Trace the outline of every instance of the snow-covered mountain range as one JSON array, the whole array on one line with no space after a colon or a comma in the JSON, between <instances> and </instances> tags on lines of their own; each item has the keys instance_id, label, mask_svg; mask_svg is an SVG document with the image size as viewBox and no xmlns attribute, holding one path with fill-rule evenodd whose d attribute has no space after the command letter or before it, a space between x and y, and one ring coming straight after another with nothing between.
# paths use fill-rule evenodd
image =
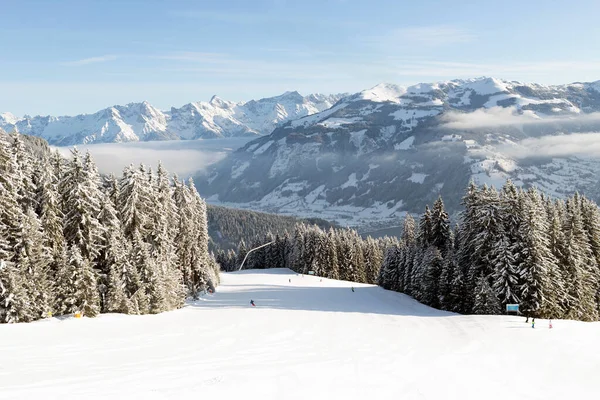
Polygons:
<instances>
[{"instance_id":1,"label":"snow-covered mountain range","mask_svg":"<svg viewBox=\"0 0 600 400\"><path fill-rule=\"evenodd\" d=\"M422 212L423 206L442 194L450 210L457 210L469 179L482 183L501 185L509 176L520 186L536 185L549 194L558 196L578 190L594 198L600 196L599 172L600 136L591 132L600 132L600 82L550 86L505 81L491 77L415 85L408 87L385 84L345 97L327 110L290 121L276 128L271 134L252 141L197 177L200 191L213 202L279 213L320 217L352 225L375 224L390 225L406 212Z\"/></svg>"},{"instance_id":2,"label":"snow-covered mountain range","mask_svg":"<svg viewBox=\"0 0 600 400\"><path fill-rule=\"evenodd\" d=\"M78 144L131 142L160 140L209 138L256 135L266 135L283 122L313 114L329 108L345 95L329 95L313 94L305 97L296 92L287 92L279 96L237 103L223 100L215 96L208 102L189 103L179 108L172 108L167 111L161 111L147 102L128 104L124 106L113 106L92 114L56 117L52 116L26 116L19 118L9 113L0 113L0 128L8 132L14 131L43 138L53 145L64 146Z\"/></svg>"}]
</instances>

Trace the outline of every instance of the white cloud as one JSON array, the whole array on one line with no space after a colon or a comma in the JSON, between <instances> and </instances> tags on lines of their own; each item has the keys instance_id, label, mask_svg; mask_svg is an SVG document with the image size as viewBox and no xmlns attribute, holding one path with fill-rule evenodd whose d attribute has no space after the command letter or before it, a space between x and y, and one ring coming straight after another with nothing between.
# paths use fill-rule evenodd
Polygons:
<instances>
[{"instance_id":1,"label":"white cloud","mask_svg":"<svg viewBox=\"0 0 600 400\"><path fill-rule=\"evenodd\" d=\"M468 129L487 128L510 126L518 126L536 124L562 124L585 123L595 123L600 122L600 113L594 113L569 116L557 116L541 118L535 115L532 111L526 110L522 113L517 113L514 108L493 107L488 109L479 109L470 113L448 112L442 118L444 128L462 130Z\"/></svg>"},{"instance_id":2,"label":"white cloud","mask_svg":"<svg viewBox=\"0 0 600 400\"><path fill-rule=\"evenodd\" d=\"M103 56L93 57L72 61L62 63L63 65L70 66L81 66L90 64L101 63L116 60L118 57L114 55L105 55Z\"/></svg>"},{"instance_id":3,"label":"white cloud","mask_svg":"<svg viewBox=\"0 0 600 400\"><path fill-rule=\"evenodd\" d=\"M224 158L229 152L233 151L247 143L252 138L228 138L221 139L182 141L167 141L81 145L76 146L81 152L90 151L101 173L106 174L113 173L119 176L125 167L131 164L136 165L142 163L155 168L160 160L170 173L176 173L183 177L188 176L213 164ZM64 156L70 156L70 148L64 147L57 148Z\"/></svg>"},{"instance_id":4,"label":"white cloud","mask_svg":"<svg viewBox=\"0 0 600 400\"><path fill-rule=\"evenodd\" d=\"M505 154L517 158L542 157L558 157L581 156L598 158L600 154L600 132L591 132L589 133L577 133L565 135L545 136L538 138L529 138L521 141L515 145L508 145L502 146L501 151Z\"/></svg>"}]
</instances>

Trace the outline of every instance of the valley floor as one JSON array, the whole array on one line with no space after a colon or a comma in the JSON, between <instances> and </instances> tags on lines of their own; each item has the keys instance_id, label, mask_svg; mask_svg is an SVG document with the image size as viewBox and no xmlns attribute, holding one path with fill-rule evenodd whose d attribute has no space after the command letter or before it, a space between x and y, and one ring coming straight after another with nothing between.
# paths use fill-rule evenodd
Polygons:
<instances>
[{"instance_id":1,"label":"valley floor","mask_svg":"<svg viewBox=\"0 0 600 400\"><path fill-rule=\"evenodd\" d=\"M409 297L373 286L350 283L297 275L288 270L254 271L222 274L223 282L216 293L174 312L146 316L104 315L94 319L52 319L28 324L0 325L0 399L162 399L167 398L288 399L585 399L600 396L597 380L600 369L600 323L553 321L554 329L548 329L548 321L538 320L534 329L518 316L462 316L435 310L417 303Z\"/></svg>"}]
</instances>

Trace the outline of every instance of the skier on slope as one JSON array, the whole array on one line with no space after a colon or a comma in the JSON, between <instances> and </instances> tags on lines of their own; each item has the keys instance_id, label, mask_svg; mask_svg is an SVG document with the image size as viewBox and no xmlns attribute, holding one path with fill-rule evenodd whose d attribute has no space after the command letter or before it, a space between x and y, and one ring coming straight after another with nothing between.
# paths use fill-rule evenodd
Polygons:
<instances>
[{"instance_id":1,"label":"skier on slope","mask_svg":"<svg viewBox=\"0 0 600 400\"><path fill-rule=\"evenodd\" d=\"M355 292L353 285L351 288L353 293L354 292Z\"/></svg>"},{"instance_id":2,"label":"skier on slope","mask_svg":"<svg viewBox=\"0 0 600 400\"><path fill-rule=\"evenodd\" d=\"M255 304L253 300L251 298L250 302L251 306L255 307Z\"/></svg>"},{"instance_id":3,"label":"skier on slope","mask_svg":"<svg viewBox=\"0 0 600 400\"><path fill-rule=\"evenodd\" d=\"M535 328L535 318L532 318L532 328Z\"/></svg>"}]
</instances>

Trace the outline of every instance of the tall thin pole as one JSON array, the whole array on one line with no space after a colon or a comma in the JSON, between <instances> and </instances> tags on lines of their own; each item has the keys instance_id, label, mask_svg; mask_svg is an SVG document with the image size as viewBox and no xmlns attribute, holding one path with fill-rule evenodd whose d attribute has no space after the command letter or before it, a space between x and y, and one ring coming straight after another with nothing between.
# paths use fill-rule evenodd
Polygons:
<instances>
[{"instance_id":1,"label":"tall thin pole","mask_svg":"<svg viewBox=\"0 0 600 400\"><path fill-rule=\"evenodd\" d=\"M241 271L244 264L249 254L254 251L269 245L275 242L276 241L272 241L267 243L252 249L247 252L238 270L239 271Z\"/></svg>"}]
</instances>

